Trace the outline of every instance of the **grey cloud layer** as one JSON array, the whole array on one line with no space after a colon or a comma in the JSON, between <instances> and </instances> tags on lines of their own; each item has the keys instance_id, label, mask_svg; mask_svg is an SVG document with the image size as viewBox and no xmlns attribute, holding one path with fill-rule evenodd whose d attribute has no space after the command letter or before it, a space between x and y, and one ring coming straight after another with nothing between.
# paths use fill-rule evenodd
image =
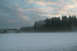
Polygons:
<instances>
[{"instance_id":1,"label":"grey cloud layer","mask_svg":"<svg viewBox=\"0 0 77 51\"><path fill-rule=\"evenodd\" d=\"M31 26L35 23L33 22L44 19L48 17L55 16L61 16L63 14L69 15L69 14L73 15L74 13L76 16L77 10L75 9L77 9L76 5L77 6L76 2L77 4L77 1L75 0L69 0L71 1L67 0L0 0L0 28L19 28L23 26Z\"/></svg>"}]
</instances>

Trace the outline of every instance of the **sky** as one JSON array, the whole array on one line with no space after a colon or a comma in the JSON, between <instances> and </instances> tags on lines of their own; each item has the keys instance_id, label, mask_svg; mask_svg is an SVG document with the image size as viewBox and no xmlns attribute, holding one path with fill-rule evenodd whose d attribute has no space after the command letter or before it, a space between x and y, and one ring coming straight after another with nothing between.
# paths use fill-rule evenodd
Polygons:
<instances>
[{"instance_id":1,"label":"sky","mask_svg":"<svg viewBox=\"0 0 77 51\"><path fill-rule=\"evenodd\" d=\"M55 16L59 17L57 16L61 17L63 15L68 15L66 16L71 15L76 15L77 17L77 0L0 0L0 29L3 28L18 28L22 27L33 26L35 21L43 20L47 18L50 18Z\"/></svg>"}]
</instances>

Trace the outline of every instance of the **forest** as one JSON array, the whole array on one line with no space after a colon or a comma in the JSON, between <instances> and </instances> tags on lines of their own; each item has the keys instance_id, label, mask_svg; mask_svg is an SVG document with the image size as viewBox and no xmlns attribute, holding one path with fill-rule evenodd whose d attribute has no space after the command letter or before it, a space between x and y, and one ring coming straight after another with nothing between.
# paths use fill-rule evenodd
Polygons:
<instances>
[{"instance_id":1,"label":"forest","mask_svg":"<svg viewBox=\"0 0 77 51\"><path fill-rule=\"evenodd\" d=\"M47 32L58 31L72 31L77 29L77 19L75 15L67 17L66 14L64 17L62 14L62 19L59 18L61 17L56 17L48 18L44 20L38 21L35 22L34 27L35 31L47 31L45 32L49 31Z\"/></svg>"},{"instance_id":2,"label":"forest","mask_svg":"<svg viewBox=\"0 0 77 51\"><path fill-rule=\"evenodd\" d=\"M7 28L9 29L0 29L0 33L14 33L27 32L65 32L76 31L77 33L77 19L75 15L71 16L66 17L68 16L65 15L64 17L62 14L62 17L55 17L47 18L44 20L35 21L34 26L28 27L22 27L18 29L14 28L14 29ZM61 18L62 18L62 19L61 20Z\"/></svg>"}]
</instances>

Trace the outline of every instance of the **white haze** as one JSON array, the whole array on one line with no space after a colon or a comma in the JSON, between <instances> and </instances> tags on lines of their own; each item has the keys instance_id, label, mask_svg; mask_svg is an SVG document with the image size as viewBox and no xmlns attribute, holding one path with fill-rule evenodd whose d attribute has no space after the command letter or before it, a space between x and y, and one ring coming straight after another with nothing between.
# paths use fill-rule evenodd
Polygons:
<instances>
[{"instance_id":1,"label":"white haze","mask_svg":"<svg viewBox=\"0 0 77 51\"><path fill-rule=\"evenodd\" d=\"M48 50L53 51L63 51L64 48L64 51L70 51L71 47L73 51L73 47L77 45L77 33L75 32L76 33L72 32L60 33L55 32L57 33L14 33L0 34L0 51L50 51Z\"/></svg>"}]
</instances>

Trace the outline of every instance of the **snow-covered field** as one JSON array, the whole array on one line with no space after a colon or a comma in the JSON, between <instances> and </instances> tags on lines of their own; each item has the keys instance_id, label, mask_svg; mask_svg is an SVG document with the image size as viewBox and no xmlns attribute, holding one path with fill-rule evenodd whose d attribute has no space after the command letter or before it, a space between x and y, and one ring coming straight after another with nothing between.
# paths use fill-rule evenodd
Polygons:
<instances>
[{"instance_id":1,"label":"snow-covered field","mask_svg":"<svg viewBox=\"0 0 77 51\"><path fill-rule=\"evenodd\" d=\"M77 32L71 32L61 33L57 32L59 33L55 32L57 33L14 33L0 34L0 51L77 51Z\"/></svg>"}]
</instances>

